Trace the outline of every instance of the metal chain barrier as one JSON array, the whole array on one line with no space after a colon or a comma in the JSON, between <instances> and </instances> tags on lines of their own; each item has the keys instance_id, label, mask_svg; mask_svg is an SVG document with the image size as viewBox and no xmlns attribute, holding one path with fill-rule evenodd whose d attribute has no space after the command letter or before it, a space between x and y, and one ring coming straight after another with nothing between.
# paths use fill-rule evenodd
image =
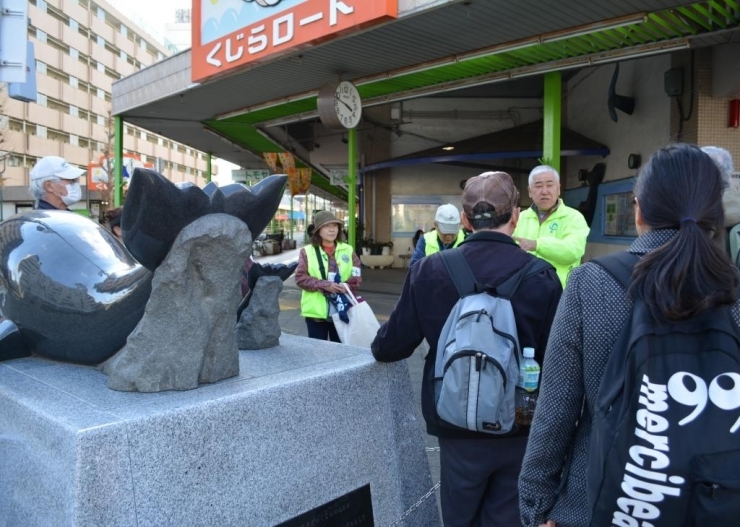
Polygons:
<instances>
[{"instance_id":1,"label":"metal chain barrier","mask_svg":"<svg viewBox=\"0 0 740 527\"><path fill-rule=\"evenodd\" d=\"M422 504L427 499L431 496L433 496L436 491L440 487L440 483L438 482L424 495L414 504L405 512L401 515L402 516L388 527L394 527L401 523L401 522Z\"/></svg>"},{"instance_id":2,"label":"metal chain barrier","mask_svg":"<svg viewBox=\"0 0 740 527\"><path fill-rule=\"evenodd\" d=\"M395 527L398 525L407 517L426 501L430 497L434 495L436 491L440 488L440 482L438 482L425 494L414 504L399 517L396 521L392 523L389 527ZM427 452L439 452L441 447L426 447L425 450Z\"/></svg>"}]
</instances>

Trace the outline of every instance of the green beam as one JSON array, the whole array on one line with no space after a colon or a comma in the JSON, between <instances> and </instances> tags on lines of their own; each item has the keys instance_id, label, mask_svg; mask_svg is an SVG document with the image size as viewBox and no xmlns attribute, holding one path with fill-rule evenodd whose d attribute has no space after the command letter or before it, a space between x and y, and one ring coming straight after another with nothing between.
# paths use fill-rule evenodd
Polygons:
<instances>
[{"instance_id":1,"label":"green beam","mask_svg":"<svg viewBox=\"0 0 740 527\"><path fill-rule=\"evenodd\" d=\"M561 132L561 117L562 103L561 90L562 88L560 72L551 72L545 74L544 83L544 116L543 145L543 161L556 169L560 172Z\"/></svg>"},{"instance_id":2,"label":"green beam","mask_svg":"<svg viewBox=\"0 0 740 527\"><path fill-rule=\"evenodd\" d=\"M712 26L707 21L699 16L688 7L678 7L677 11L684 16L702 27L707 31L712 31Z\"/></svg>"},{"instance_id":3,"label":"green beam","mask_svg":"<svg viewBox=\"0 0 740 527\"><path fill-rule=\"evenodd\" d=\"M206 157L206 174L205 178L207 183L210 183L212 179L212 154L207 152Z\"/></svg>"},{"instance_id":4,"label":"green beam","mask_svg":"<svg viewBox=\"0 0 740 527\"><path fill-rule=\"evenodd\" d=\"M726 24L712 12L704 7L703 5L693 5L696 11L697 11L701 14L706 17L711 21L717 26L722 28L726 28Z\"/></svg>"},{"instance_id":5,"label":"green beam","mask_svg":"<svg viewBox=\"0 0 740 527\"><path fill-rule=\"evenodd\" d=\"M348 170L349 174L348 205L348 214L349 218L348 225L348 242L351 247L355 248L356 234L356 223L355 219L356 209L356 191L357 169L357 144L356 131L354 128L349 130L348 137Z\"/></svg>"},{"instance_id":6,"label":"green beam","mask_svg":"<svg viewBox=\"0 0 740 527\"><path fill-rule=\"evenodd\" d=\"M123 187L122 177L123 163L123 118L120 116L114 116L114 157L115 161L114 166L114 207L121 207L123 199L122 193Z\"/></svg>"}]
</instances>

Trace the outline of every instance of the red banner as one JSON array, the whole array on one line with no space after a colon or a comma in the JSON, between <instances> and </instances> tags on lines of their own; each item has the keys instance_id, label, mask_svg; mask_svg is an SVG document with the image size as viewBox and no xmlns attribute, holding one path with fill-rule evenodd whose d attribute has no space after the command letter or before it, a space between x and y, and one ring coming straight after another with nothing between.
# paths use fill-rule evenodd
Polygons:
<instances>
[{"instance_id":1,"label":"red banner","mask_svg":"<svg viewBox=\"0 0 740 527\"><path fill-rule=\"evenodd\" d=\"M230 71L250 63L281 55L305 47L397 17L398 0L262 0L254 2L246 2L242 0L193 0L192 46L192 81L198 82Z\"/></svg>"}]
</instances>

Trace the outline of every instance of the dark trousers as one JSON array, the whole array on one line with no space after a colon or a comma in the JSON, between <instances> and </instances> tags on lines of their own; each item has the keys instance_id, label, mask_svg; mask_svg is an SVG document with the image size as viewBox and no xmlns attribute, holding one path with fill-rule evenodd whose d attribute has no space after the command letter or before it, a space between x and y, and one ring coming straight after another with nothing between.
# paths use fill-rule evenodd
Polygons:
<instances>
[{"instance_id":1,"label":"dark trousers","mask_svg":"<svg viewBox=\"0 0 740 527\"><path fill-rule=\"evenodd\" d=\"M319 321L309 318L305 318L309 338L323 340L329 340L333 342L340 342L340 340L333 322L323 321Z\"/></svg>"},{"instance_id":2,"label":"dark trousers","mask_svg":"<svg viewBox=\"0 0 740 527\"><path fill-rule=\"evenodd\" d=\"M441 503L444 527L512 527L521 526L518 502L518 480L527 442L527 437L480 439L452 439L440 437L441 487Z\"/></svg>"}]
</instances>

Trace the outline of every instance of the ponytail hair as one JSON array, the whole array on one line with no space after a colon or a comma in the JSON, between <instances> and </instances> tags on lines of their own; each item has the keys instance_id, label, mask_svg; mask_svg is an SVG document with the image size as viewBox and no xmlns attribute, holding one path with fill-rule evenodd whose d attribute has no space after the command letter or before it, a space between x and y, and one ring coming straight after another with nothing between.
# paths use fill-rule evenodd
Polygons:
<instances>
[{"instance_id":1,"label":"ponytail hair","mask_svg":"<svg viewBox=\"0 0 740 527\"><path fill-rule=\"evenodd\" d=\"M684 320L717 306L735 303L738 274L724 248L724 214L722 202L723 182L719 170L710 157L694 145L677 144L665 147L654 153L641 172L635 185L634 192L644 222L651 230L678 229L678 233L662 246L646 254L635 266L630 285L630 292L643 300L655 318L673 321Z\"/></svg>"}]
</instances>

